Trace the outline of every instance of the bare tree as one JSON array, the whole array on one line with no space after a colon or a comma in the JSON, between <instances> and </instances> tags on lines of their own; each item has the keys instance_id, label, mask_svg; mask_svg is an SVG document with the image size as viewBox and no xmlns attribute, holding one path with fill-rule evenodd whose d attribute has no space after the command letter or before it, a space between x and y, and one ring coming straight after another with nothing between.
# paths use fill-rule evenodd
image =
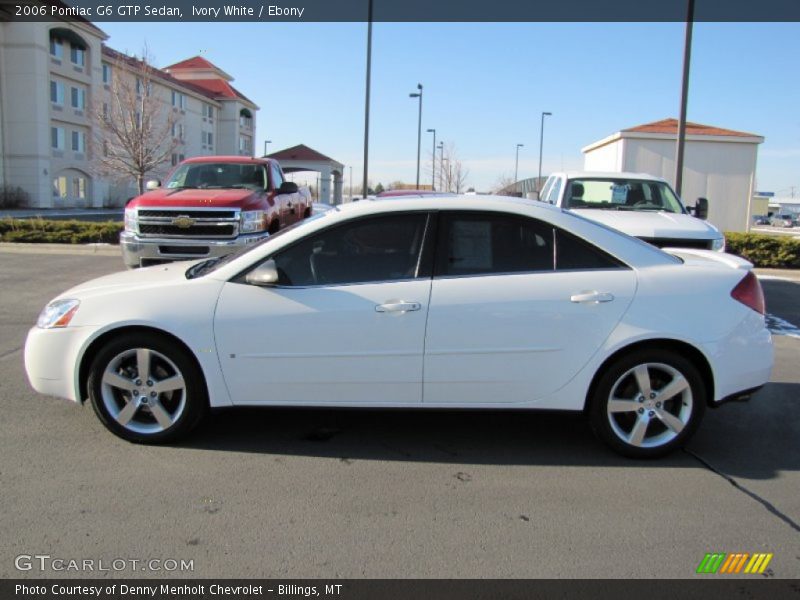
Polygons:
<instances>
[{"instance_id":1,"label":"bare tree","mask_svg":"<svg viewBox=\"0 0 800 600\"><path fill-rule=\"evenodd\" d=\"M506 173L502 173L497 179L493 187L493 193L497 194L502 193L509 188L515 184L515 180L512 174Z\"/></svg>"},{"instance_id":2,"label":"bare tree","mask_svg":"<svg viewBox=\"0 0 800 600\"><path fill-rule=\"evenodd\" d=\"M470 171L464 167L457 154L455 146L452 142L444 145L443 157L440 165L441 183L440 187L441 191L460 193L465 186L466 181Z\"/></svg>"},{"instance_id":3,"label":"bare tree","mask_svg":"<svg viewBox=\"0 0 800 600\"><path fill-rule=\"evenodd\" d=\"M139 193L143 193L147 173L158 169L166 164L181 143L174 131L178 116L171 108L171 99L164 97L172 91L163 86L153 86L158 74L151 65L152 59L145 46L141 59L116 52L111 62L112 74L108 92L94 102L92 111L93 125L93 168L99 174L119 181L135 179Z\"/></svg>"}]
</instances>

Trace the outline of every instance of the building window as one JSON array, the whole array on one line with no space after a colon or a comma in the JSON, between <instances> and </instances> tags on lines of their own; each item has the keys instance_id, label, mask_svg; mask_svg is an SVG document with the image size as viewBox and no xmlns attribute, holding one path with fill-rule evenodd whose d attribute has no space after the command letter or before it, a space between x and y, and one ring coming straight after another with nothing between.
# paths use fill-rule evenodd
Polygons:
<instances>
[{"instance_id":1,"label":"building window","mask_svg":"<svg viewBox=\"0 0 800 600\"><path fill-rule=\"evenodd\" d=\"M202 132L202 144L205 146L212 147L213 145L213 134L210 132Z\"/></svg>"},{"instance_id":2,"label":"building window","mask_svg":"<svg viewBox=\"0 0 800 600\"><path fill-rule=\"evenodd\" d=\"M57 198L67 198L67 179L64 175L53 179L53 196Z\"/></svg>"},{"instance_id":3,"label":"building window","mask_svg":"<svg viewBox=\"0 0 800 600\"><path fill-rule=\"evenodd\" d=\"M79 110L83 110L85 107L85 89L72 87L71 90L71 103L72 107Z\"/></svg>"},{"instance_id":4,"label":"building window","mask_svg":"<svg viewBox=\"0 0 800 600\"><path fill-rule=\"evenodd\" d=\"M248 116L242 114L241 116L240 114L240 127L249 129L252 128L252 118Z\"/></svg>"},{"instance_id":5,"label":"building window","mask_svg":"<svg viewBox=\"0 0 800 600\"><path fill-rule=\"evenodd\" d=\"M52 103L59 105L64 105L64 99L65 87L63 83L59 81L50 80L50 98Z\"/></svg>"},{"instance_id":6,"label":"building window","mask_svg":"<svg viewBox=\"0 0 800 600\"><path fill-rule=\"evenodd\" d=\"M84 153L86 145L86 135L84 132L74 131L72 133L72 151L79 153Z\"/></svg>"},{"instance_id":7,"label":"building window","mask_svg":"<svg viewBox=\"0 0 800 600\"><path fill-rule=\"evenodd\" d=\"M186 109L186 98L185 94L176 91L172 91L172 106L184 110Z\"/></svg>"},{"instance_id":8,"label":"building window","mask_svg":"<svg viewBox=\"0 0 800 600\"><path fill-rule=\"evenodd\" d=\"M148 81L146 86L145 85L141 78L137 77L136 82L136 93L141 96L144 92L146 96L150 96L152 92L152 82ZM147 88L145 92L145 87Z\"/></svg>"},{"instance_id":9,"label":"building window","mask_svg":"<svg viewBox=\"0 0 800 600\"><path fill-rule=\"evenodd\" d=\"M73 177L72 182L72 194L73 198L77 198L86 199L86 179L83 177L77 176L79 177Z\"/></svg>"},{"instance_id":10,"label":"building window","mask_svg":"<svg viewBox=\"0 0 800 600\"><path fill-rule=\"evenodd\" d=\"M112 77L111 65L104 63L102 66L102 78L104 84L110 84Z\"/></svg>"},{"instance_id":11,"label":"building window","mask_svg":"<svg viewBox=\"0 0 800 600\"><path fill-rule=\"evenodd\" d=\"M252 148L252 139L248 136L240 136L239 145L239 150L242 152L251 152Z\"/></svg>"},{"instance_id":12,"label":"building window","mask_svg":"<svg viewBox=\"0 0 800 600\"><path fill-rule=\"evenodd\" d=\"M103 118L104 120L108 120L109 116L109 107L108 103L103 103L102 112Z\"/></svg>"},{"instance_id":13,"label":"building window","mask_svg":"<svg viewBox=\"0 0 800 600\"><path fill-rule=\"evenodd\" d=\"M54 58L60 60L63 58L63 45L60 39L50 37L50 55Z\"/></svg>"},{"instance_id":14,"label":"building window","mask_svg":"<svg viewBox=\"0 0 800 600\"><path fill-rule=\"evenodd\" d=\"M214 113L214 107L210 105L206 104L203 104L203 117L210 119L213 119Z\"/></svg>"},{"instance_id":15,"label":"building window","mask_svg":"<svg viewBox=\"0 0 800 600\"><path fill-rule=\"evenodd\" d=\"M63 150L65 141L65 133L63 127L51 127L51 145L52 149L57 150Z\"/></svg>"},{"instance_id":16,"label":"building window","mask_svg":"<svg viewBox=\"0 0 800 600\"><path fill-rule=\"evenodd\" d=\"M77 66L81 67L85 66L85 50L80 47L75 45L71 45L71 62Z\"/></svg>"},{"instance_id":17,"label":"building window","mask_svg":"<svg viewBox=\"0 0 800 600\"><path fill-rule=\"evenodd\" d=\"M173 138L181 140L185 139L184 138L185 132L183 123L174 123L172 126L172 134Z\"/></svg>"}]
</instances>

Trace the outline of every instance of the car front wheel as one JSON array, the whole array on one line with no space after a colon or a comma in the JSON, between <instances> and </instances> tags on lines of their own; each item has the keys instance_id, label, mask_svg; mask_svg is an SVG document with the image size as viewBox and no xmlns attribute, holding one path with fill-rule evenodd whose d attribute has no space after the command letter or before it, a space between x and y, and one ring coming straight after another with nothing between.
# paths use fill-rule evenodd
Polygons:
<instances>
[{"instance_id":1,"label":"car front wheel","mask_svg":"<svg viewBox=\"0 0 800 600\"><path fill-rule=\"evenodd\" d=\"M172 441L188 433L200 420L206 411L207 401L202 375L192 357L174 342L166 338L138 333L121 335L107 344L98 352L90 368L88 383L89 394L94 410L103 424L114 434L129 441L141 443L162 443Z\"/></svg>"},{"instance_id":2,"label":"car front wheel","mask_svg":"<svg viewBox=\"0 0 800 600\"><path fill-rule=\"evenodd\" d=\"M590 408L591 423L598 437L619 453L634 458L655 458L665 455L683 445L697 429L704 413L706 402L705 386L696 367L684 357L670 351L645 351L625 356L614 362L601 377L595 389Z\"/></svg>"}]
</instances>

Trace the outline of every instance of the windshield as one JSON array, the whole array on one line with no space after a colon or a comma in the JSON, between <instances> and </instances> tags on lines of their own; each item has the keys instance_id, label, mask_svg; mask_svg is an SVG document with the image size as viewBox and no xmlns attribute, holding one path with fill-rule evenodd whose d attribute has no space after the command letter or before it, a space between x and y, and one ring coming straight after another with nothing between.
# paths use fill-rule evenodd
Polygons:
<instances>
[{"instance_id":1,"label":"windshield","mask_svg":"<svg viewBox=\"0 0 800 600\"><path fill-rule=\"evenodd\" d=\"M564 207L576 209L594 209L640 211L660 211L674 213L685 213L684 208L671 188L665 182L646 180L589 178L570 180L565 195Z\"/></svg>"},{"instance_id":2,"label":"windshield","mask_svg":"<svg viewBox=\"0 0 800 600\"><path fill-rule=\"evenodd\" d=\"M222 257L217 257L196 263L187 269L185 275L187 279L191 279L202 276L215 271L224 265L257 248L270 244L281 237L284 234L302 227L313 221L323 218L337 210L334 206L331 210L316 214L306 218L271 235L260 241L244 247L237 251Z\"/></svg>"},{"instance_id":3,"label":"windshield","mask_svg":"<svg viewBox=\"0 0 800 600\"><path fill-rule=\"evenodd\" d=\"M169 189L177 189L196 188L200 189L217 188L237 188L266 189L266 171L263 165L250 163L204 163L186 163L179 166L174 172L165 187Z\"/></svg>"}]
</instances>

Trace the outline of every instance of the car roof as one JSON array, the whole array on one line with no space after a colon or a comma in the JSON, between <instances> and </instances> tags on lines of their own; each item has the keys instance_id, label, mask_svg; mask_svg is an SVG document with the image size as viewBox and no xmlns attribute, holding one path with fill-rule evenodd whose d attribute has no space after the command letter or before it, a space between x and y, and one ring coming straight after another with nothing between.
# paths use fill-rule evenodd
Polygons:
<instances>
[{"instance_id":1,"label":"car roof","mask_svg":"<svg viewBox=\"0 0 800 600\"><path fill-rule=\"evenodd\" d=\"M228 163L251 164L265 164L272 161L272 159L230 155L224 155L222 156L200 156L189 158L183 161L185 163Z\"/></svg>"},{"instance_id":2,"label":"car roof","mask_svg":"<svg viewBox=\"0 0 800 600\"><path fill-rule=\"evenodd\" d=\"M453 196L456 194L450 192L414 189L405 189L401 190L386 190L380 193L375 197L379 198L414 196Z\"/></svg>"},{"instance_id":3,"label":"car roof","mask_svg":"<svg viewBox=\"0 0 800 600\"><path fill-rule=\"evenodd\" d=\"M564 172L556 172L551 174L551 176L564 176L568 179L589 179L593 178L600 179L629 179L665 182L667 181L660 177L645 173L629 172L593 171L568 171Z\"/></svg>"}]
</instances>

